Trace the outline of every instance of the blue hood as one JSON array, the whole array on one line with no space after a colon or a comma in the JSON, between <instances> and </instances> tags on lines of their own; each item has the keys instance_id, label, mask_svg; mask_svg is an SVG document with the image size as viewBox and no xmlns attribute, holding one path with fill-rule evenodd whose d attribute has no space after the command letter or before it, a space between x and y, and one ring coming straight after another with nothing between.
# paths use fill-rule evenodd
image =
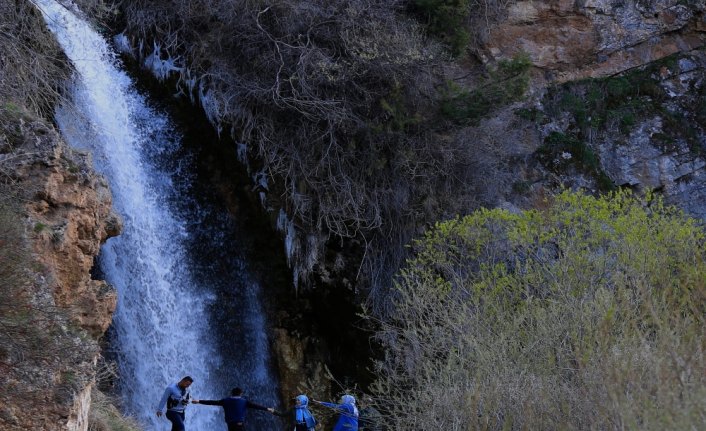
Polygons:
<instances>
[{"instance_id":1,"label":"blue hood","mask_svg":"<svg viewBox=\"0 0 706 431\"><path fill-rule=\"evenodd\" d=\"M295 420L297 424L306 423L307 428L314 428L316 424L316 421L313 416L307 408L308 404L308 397L304 395L298 395L296 398L297 402L298 400L300 404L295 406Z\"/></svg>"},{"instance_id":2,"label":"blue hood","mask_svg":"<svg viewBox=\"0 0 706 431\"><path fill-rule=\"evenodd\" d=\"M300 403L298 407L301 407L306 408L308 405L308 397L305 395L298 395L296 398Z\"/></svg>"}]
</instances>

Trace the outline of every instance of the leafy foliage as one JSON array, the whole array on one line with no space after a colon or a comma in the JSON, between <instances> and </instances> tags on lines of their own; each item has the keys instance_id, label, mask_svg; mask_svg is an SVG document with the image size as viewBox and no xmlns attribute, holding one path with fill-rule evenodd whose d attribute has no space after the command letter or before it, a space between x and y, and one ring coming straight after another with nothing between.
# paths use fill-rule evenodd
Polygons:
<instances>
[{"instance_id":1,"label":"leafy foliage","mask_svg":"<svg viewBox=\"0 0 706 431\"><path fill-rule=\"evenodd\" d=\"M408 9L424 26L430 35L442 41L449 49L452 55L456 57L463 57L465 53L477 53L487 38L491 27L505 16L506 8L512 1L506 0L407 0Z\"/></svg>"},{"instance_id":2,"label":"leafy foliage","mask_svg":"<svg viewBox=\"0 0 706 431\"><path fill-rule=\"evenodd\" d=\"M385 361L378 364L377 394L392 429L607 429L622 427L633 429L697 429L703 422L706 409L706 254L706 232L697 222L649 195L643 202L624 190L599 199L572 191L560 194L545 211L533 210L515 214L502 210L481 210L463 218L440 223L412 246L415 254L398 278L394 313L380 323L379 337L388 352Z\"/></svg>"}]
</instances>

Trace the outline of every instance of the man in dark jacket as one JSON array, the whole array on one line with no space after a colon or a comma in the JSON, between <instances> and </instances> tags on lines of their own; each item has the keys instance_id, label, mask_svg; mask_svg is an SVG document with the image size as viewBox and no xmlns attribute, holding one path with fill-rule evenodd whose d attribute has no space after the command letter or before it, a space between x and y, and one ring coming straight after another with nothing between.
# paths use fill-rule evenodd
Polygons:
<instances>
[{"instance_id":1,"label":"man in dark jacket","mask_svg":"<svg viewBox=\"0 0 706 431\"><path fill-rule=\"evenodd\" d=\"M228 431L244 431L246 412L248 408L273 412L274 408L265 407L251 402L242 396L243 392L241 388L237 387L231 390L231 396L220 400L192 400L193 404L215 405L223 407L225 415L225 420L228 427Z\"/></svg>"}]
</instances>

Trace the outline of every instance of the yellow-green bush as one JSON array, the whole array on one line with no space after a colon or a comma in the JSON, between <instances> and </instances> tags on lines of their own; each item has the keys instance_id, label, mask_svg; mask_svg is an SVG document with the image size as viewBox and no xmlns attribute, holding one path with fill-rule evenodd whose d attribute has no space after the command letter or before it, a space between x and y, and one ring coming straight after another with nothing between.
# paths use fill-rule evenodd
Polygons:
<instances>
[{"instance_id":1,"label":"yellow-green bush","mask_svg":"<svg viewBox=\"0 0 706 431\"><path fill-rule=\"evenodd\" d=\"M394 312L382 321L378 335L387 351L386 359L378 364L376 389L392 429L698 429L706 420L706 340L704 322L706 311L706 236L700 224L651 196L641 200L624 191L599 199L579 193L566 192L556 197L546 210L515 214L502 210L482 210L466 217L441 223L413 245L415 254L398 277Z\"/></svg>"}]
</instances>

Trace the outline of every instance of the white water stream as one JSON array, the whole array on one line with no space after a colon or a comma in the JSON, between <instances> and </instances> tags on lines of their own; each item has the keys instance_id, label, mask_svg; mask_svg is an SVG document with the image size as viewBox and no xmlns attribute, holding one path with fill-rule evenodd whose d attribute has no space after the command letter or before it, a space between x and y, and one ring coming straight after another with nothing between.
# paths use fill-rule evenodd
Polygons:
<instances>
[{"instance_id":1,"label":"white water stream","mask_svg":"<svg viewBox=\"0 0 706 431\"><path fill-rule=\"evenodd\" d=\"M169 421L155 416L156 405L166 385L187 374L195 378L191 391L195 398L220 399L233 386L243 386L255 401L270 405L276 403L277 388L268 366L269 356L264 319L259 301L259 287L247 274L247 264L239 258L228 229L228 217L201 202L194 194L192 157L181 147L180 138L167 116L156 111L135 88L130 78L122 71L114 53L105 39L77 14L53 0L33 0L43 12L47 23L76 69L70 103L58 108L56 118L63 135L72 147L92 152L96 170L106 177L113 195L114 208L123 217L124 229L121 235L108 241L101 250L100 269L104 276L118 291L118 305L113 321L111 345L119 365L121 394L125 411L139 420L149 430L169 430ZM187 430L226 430L220 408L193 405L187 408ZM276 429L276 421L251 413L257 430ZM217 317L225 292L232 302L225 316ZM194 255L204 254L200 262Z\"/></svg>"}]
</instances>

